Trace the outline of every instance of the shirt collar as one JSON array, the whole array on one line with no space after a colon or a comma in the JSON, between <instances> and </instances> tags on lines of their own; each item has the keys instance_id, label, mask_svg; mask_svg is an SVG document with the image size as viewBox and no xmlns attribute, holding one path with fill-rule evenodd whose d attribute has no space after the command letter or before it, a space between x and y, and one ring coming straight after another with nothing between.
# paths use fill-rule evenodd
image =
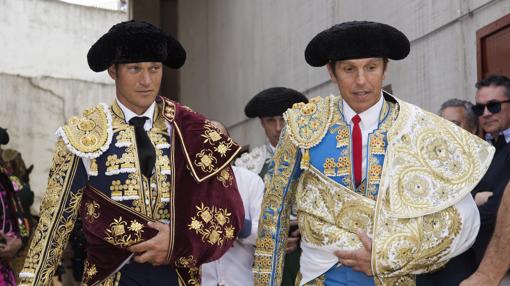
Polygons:
<instances>
[{"instance_id":1,"label":"shirt collar","mask_svg":"<svg viewBox=\"0 0 510 286\"><path fill-rule=\"evenodd\" d=\"M359 115L361 119L361 125L364 127L372 126L377 124L379 120L379 116L384 102L384 98L381 90L381 96L378 102L374 105L368 109L361 113ZM350 124L352 124L352 117L357 114L348 104L345 100L342 100L344 117L346 121Z\"/></svg>"},{"instance_id":2,"label":"shirt collar","mask_svg":"<svg viewBox=\"0 0 510 286\"><path fill-rule=\"evenodd\" d=\"M145 112L141 115L139 115L132 111L124 105L117 99L119 98L115 98L116 101L122 111L123 112L126 123L130 123L128 122L134 117L142 117L144 116L149 118L151 120L148 120L149 124L145 123L144 128L147 130L152 128L154 113L156 102L153 102Z\"/></svg>"},{"instance_id":3,"label":"shirt collar","mask_svg":"<svg viewBox=\"0 0 510 286\"><path fill-rule=\"evenodd\" d=\"M499 133L499 135L503 134L505 139L506 143L509 143L510 141L510 128L509 128ZM490 133L486 133L485 136L486 141L490 142L494 139L493 137Z\"/></svg>"}]
</instances>

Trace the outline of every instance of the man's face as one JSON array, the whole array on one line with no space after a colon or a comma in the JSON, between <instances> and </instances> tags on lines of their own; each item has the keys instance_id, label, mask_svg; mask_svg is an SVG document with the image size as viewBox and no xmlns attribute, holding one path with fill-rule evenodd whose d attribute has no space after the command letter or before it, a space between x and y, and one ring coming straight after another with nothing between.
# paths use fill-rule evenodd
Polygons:
<instances>
[{"instance_id":1,"label":"man's face","mask_svg":"<svg viewBox=\"0 0 510 286\"><path fill-rule=\"evenodd\" d=\"M490 133L495 139L500 132L510 127L510 103L502 103L500 112L494 114L490 112L486 107L484 112L479 118L479 122L480 126L485 132ZM508 100L504 93L504 87L500 86L492 86L483 87L478 90L475 97L476 104L486 104L491 101L496 101L500 102Z\"/></svg>"},{"instance_id":2,"label":"man's face","mask_svg":"<svg viewBox=\"0 0 510 286\"><path fill-rule=\"evenodd\" d=\"M385 65L382 58L366 58L362 59L357 59L338 61L334 65L335 70L333 72L331 65L328 65L328 70L332 81L336 83L343 98L356 113L360 113L368 109L374 105L379 101L381 94L382 83L385 77Z\"/></svg>"},{"instance_id":3,"label":"man's face","mask_svg":"<svg viewBox=\"0 0 510 286\"><path fill-rule=\"evenodd\" d=\"M454 106L456 107L447 107L442 110L440 116L448 120L466 130L472 133L473 133L477 132L473 128L469 123L464 107L458 106Z\"/></svg>"},{"instance_id":4,"label":"man's face","mask_svg":"<svg viewBox=\"0 0 510 286\"><path fill-rule=\"evenodd\" d=\"M260 117L261 124L264 130L266 135L269 140L271 145L275 148L278 143L278 142L280 135L282 129L284 125L284 120L282 116L274 116L272 117Z\"/></svg>"},{"instance_id":5,"label":"man's face","mask_svg":"<svg viewBox=\"0 0 510 286\"><path fill-rule=\"evenodd\" d=\"M138 114L143 114L154 101L159 92L162 76L162 64L159 62L142 62L138 63L132 63L112 65L108 70L109 75L115 80L117 97L119 101L132 111Z\"/></svg>"}]
</instances>

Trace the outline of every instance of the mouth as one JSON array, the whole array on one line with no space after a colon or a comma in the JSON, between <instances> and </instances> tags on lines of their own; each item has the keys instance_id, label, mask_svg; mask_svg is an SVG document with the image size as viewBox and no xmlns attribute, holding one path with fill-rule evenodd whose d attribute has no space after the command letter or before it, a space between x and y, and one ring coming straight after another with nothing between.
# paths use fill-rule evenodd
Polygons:
<instances>
[{"instance_id":1,"label":"mouth","mask_svg":"<svg viewBox=\"0 0 510 286\"><path fill-rule=\"evenodd\" d=\"M153 90L140 90L142 91L137 91L137 93L145 95L148 95L153 93Z\"/></svg>"},{"instance_id":2,"label":"mouth","mask_svg":"<svg viewBox=\"0 0 510 286\"><path fill-rule=\"evenodd\" d=\"M357 97L365 97L371 94L371 92L369 91L354 91L353 93L352 91L352 95L356 96Z\"/></svg>"}]
</instances>

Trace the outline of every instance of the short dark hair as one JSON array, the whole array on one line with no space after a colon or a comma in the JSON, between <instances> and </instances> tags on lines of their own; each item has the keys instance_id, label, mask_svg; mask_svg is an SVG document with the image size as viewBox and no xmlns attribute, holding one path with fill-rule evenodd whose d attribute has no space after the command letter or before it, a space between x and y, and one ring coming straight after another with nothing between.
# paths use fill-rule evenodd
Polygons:
<instances>
[{"instance_id":1,"label":"short dark hair","mask_svg":"<svg viewBox=\"0 0 510 286\"><path fill-rule=\"evenodd\" d=\"M454 98L446 101L442 104L439 110L439 114L441 114L443 110L449 107L463 107L468 121L469 126L473 128L475 131L478 127L478 118L475 114L472 109L473 105L471 102L465 100Z\"/></svg>"},{"instance_id":2,"label":"short dark hair","mask_svg":"<svg viewBox=\"0 0 510 286\"><path fill-rule=\"evenodd\" d=\"M475 84L475 86L478 90L484 87L494 86L498 87L500 86L504 87L505 91L504 93L506 97L510 99L510 79L507 77L503 75L491 75L486 78L479 81Z\"/></svg>"}]
</instances>

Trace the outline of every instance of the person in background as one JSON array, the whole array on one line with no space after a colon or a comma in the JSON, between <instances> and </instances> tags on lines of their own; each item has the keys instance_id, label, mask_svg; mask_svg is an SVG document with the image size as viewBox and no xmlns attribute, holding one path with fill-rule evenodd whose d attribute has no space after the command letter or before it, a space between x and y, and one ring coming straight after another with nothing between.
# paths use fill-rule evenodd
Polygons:
<instances>
[{"instance_id":1,"label":"person in background","mask_svg":"<svg viewBox=\"0 0 510 286\"><path fill-rule=\"evenodd\" d=\"M258 117L261 125L265 132L267 144L254 148L249 153L245 153L234 162L236 166L243 167L258 174L263 180L270 169L270 163L279 140L281 131L284 125L282 114L296 103L307 103L308 101L305 95L295 90L284 87L273 87L261 91L252 98L246 106L244 111L246 116L250 118L254 118ZM286 249L287 253L285 261L282 286L293 286L299 269L299 259L301 252L299 247L300 233L297 224L296 213L292 211L290 215L291 223L291 227L289 231L289 236Z\"/></svg>"},{"instance_id":2,"label":"person in background","mask_svg":"<svg viewBox=\"0 0 510 286\"><path fill-rule=\"evenodd\" d=\"M245 115L249 118L259 118L261 126L264 130L266 137L266 144L252 149L249 153L245 153L235 161L235 166L243 167L258 174L262 179L267 174L270 161L273 155L279 139L284 123L282 114L295 103L303 102L307 104L308 100L305 95L295 90L284 87L273 87L261 91L250 100L245 107Z\"/></svg>"},{"instance_id":3,"label":"person in background","mask_svg":"<svg viewBox=\"0 0 510 286\"><path fill-rule=\"evenodd\" d=\"M510 93L510 80L503 76L490 76L475 83L477 90L475 97L476 105L472 106L472 111L478 118L480 127L486 134L486 141L493 145L496 151L488 170L472 192L480 214L480 229L472 248L448 262L444 268L432 273L419 276L417 280L419 286L435 285L442 286L457 285L472 274L477 268L484 255L487 246L492 236L496 222L497 213L505 187L510 177L510 147Z\"/></svg>"},{"instance_id":4,"label":"person in background","mask_svg":"<svg viewBox=\"0 0 510 286\"><path fill-rule=\"evenodd\" d=\"M202 265L202 286L224 286L253 285L253 265L255 248L260 210L264 188L264 184L261 178L257 174L242 167L232 166L237 185L243 202L245 213L245 219L243 227L232 247L219 259ZM228 132L222 123L215 121L211 121L211 124L215 126L222 134L229 136Z\"/></svg>"},{"instance_id":5,"label":"person in background","mask_svg":"<svg viewBox=\"0 0 510 286\"><path fill-rule=\"evenodd\" d=\"M6 164L3 154L7 150L3 150L0 157L0 285L12 286L16 285L15 272L11 265L16 255L28 237L29 233L29 229L18 195L18 193L22 186L19 179L13 175L12 165ZM9 137L6 129L0 128L0 147L9 143Z\"/></svg>"},{"instance_id":6,"label":"person in background","mask_svg":"<svg viewBox=\"0 0 510 286\"><path fill-rule=\"evenodd\" d=\"M454 98L446 101L442 104L439 111L439 115L455 124L476 135L478 134L478 117L474 113L472 109L473 104L468 101Z\"/></svg>"},{"instance_id":7,"label":"person in background","mask_svg":"<svg viewBox=\"0 0 510 286\"><path fill-rule=\"evenodd\" d=\"M495 147L496 152L489 168L485 175L472 192L476 197L478 193L487 192L493 193L485 203L479 206L481 222L480 230L474 245L473 249L475 256L475 269L480 264L495 227L497 214L499 207L506 185L510 178L510 79L502 75L492 75L479 81L475 85L477 89L473 111L478 116L480 127L485 133L485 140Z\"/></svg>"},{"instance_id":8,"label":"person in background","mask_svg":"<svg viewBox=\"0 0 510 286\"><path fill-rule=\"evenodd\" d=\"M17 151L13 149L5 149L2 153L2 159L4 162L4 166L7 172L11 174L9 177L12 183L21 204L24 221L29 234L25 242L24 240L23 245L29 244L33 233L33 230L37 222L31 213L31 207L34 201L34 193L31 189L29 182L29 178L30 174L33 169L33 165L27 168L21 154ZM13 260L11 264L13 269L17 275L22 269L27 253L27 248L23 247Z\"/></svg>"}]
</instances>

